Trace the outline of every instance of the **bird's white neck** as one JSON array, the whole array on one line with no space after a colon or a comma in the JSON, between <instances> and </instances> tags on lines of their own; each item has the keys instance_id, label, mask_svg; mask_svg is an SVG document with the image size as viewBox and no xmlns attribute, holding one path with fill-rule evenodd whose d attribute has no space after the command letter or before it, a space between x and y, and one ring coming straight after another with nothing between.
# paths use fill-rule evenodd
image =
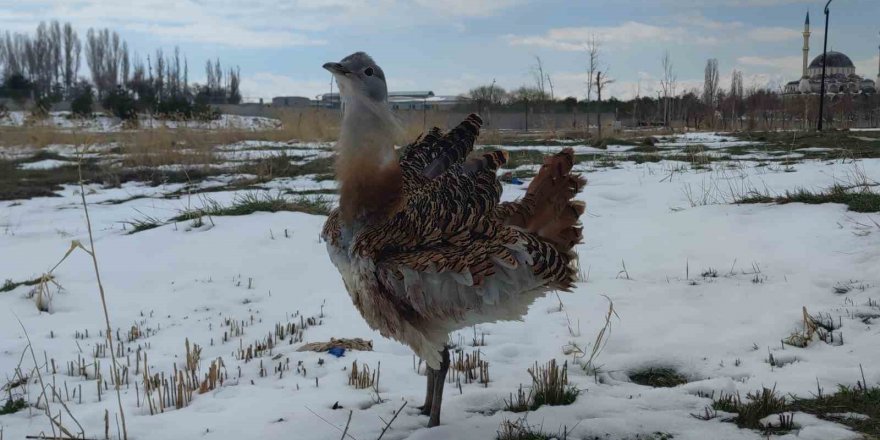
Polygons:
<instances>
[{"instance_id":1,"label":"bird's white neck","mask_svg":"<svg viewBox=\"0 0 880 440\"><path fill-rule=\"evenodd\" d=\"M362 98L347 100L343 117L340 135L337 145L336 176L340 186L340 206L343 220L348 224L377 222L385 219L395 211L401 199L402 180L401 173L394 148L395 142L399 137L399 125L386 103L375 103Z\"/></svg>"}]
</instances>

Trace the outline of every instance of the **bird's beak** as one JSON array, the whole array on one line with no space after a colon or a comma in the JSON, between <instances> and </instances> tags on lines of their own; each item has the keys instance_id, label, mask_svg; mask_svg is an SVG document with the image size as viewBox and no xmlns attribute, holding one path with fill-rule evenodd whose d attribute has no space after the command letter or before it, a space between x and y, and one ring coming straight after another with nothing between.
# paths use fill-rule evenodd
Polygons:
<instances>
[{"instance_id":1,"label":"bird's beak","mask_svg":"<svg viewBox=\"0 0 880 440\"><path fill-rule=\"evenodd\" d=\"M329 71L335 75L347 75L351 71L341 64L337 62L328 62L323 65L323 68Z\"/></svg>"}]
</instances>

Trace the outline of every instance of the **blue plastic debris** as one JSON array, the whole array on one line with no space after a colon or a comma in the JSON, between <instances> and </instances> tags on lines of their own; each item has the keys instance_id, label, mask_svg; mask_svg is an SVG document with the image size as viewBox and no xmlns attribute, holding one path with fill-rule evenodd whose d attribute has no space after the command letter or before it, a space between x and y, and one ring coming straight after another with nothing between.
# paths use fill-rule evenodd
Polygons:
<instances>
[{"instance_id":1,"label":"blue plastic debris","mask_svg":"<svg viewBox=\"0 0 880 440\"><path fill-rule=\"evenodd\" d=\"M328 350L328 353L338 358L344 356L345 350L347 350L343 347L336 346L338 347L333 347Z\"/></svg>"},{"instance_id":2,"label":"blue plastic debris","mask_svg":"<svg viewBox=\"0 0 880 440\"><path fill-rule=\"evenodd\" d=\"M523 184L523 180L520 179L516 177L512 177L510 183L513 184L519 185Z\"/></svg>"}]
</instances>

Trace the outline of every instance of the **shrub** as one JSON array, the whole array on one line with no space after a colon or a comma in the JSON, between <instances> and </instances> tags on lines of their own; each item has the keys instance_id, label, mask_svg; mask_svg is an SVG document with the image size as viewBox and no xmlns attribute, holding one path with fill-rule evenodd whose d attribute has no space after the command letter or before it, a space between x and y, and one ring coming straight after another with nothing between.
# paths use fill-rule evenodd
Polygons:
<instances>
[{"instance_id":1,"label":"shrub","mask_svg":"<svg viewBox=\"0 0 880 440\"><path fill-rule=\"evenodd\" d=\"M92 116L94 104L94 93L90 84L86 83L81 83L76 87L71 105L71 110L74 116L85 118Z\"/></svg>"},{"instance_id":2,"label":"shrub","mask_svg":"<svg viewBox=\"0 0 880 440\"><path fill-rule=\"evenodd\" d=\"M208 103L198 99L194 102L183 95L176 95L162 101L156 105L156 113L162 118L182 120L189 120L193 119L206 121L219 119L220 114L217 110L211 107Z\"/></svg>"},{"instance_id":3,"label":"shrub","mask_svg":"<svg viewBox=\"0 0 880 440\"><path fill-rule=\"evenodd\" d=\"M102 101L103 108L113 115L123 120L136 120L137 116L136 105L135 101L127 91L121 88L117 88L117 89L107 94Z\"/></svg>"},{"instance_id":4,"label":"shrub","mask_svg":"<svg viewBox=\"0 0 880 440\"><path fill-rule=\"evenodd\" d=\"M19 104L24 104L31 95L35 85L21 74L16 73L7 77L0 88L0 96L5 97L9 97Z\"/></svg>"}]
</instances>

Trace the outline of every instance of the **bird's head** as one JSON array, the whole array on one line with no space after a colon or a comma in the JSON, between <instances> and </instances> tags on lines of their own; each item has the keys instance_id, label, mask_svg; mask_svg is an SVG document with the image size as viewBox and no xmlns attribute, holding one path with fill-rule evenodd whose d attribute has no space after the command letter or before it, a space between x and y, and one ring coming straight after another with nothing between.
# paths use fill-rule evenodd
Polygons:
<instances>
[{"instance_id":1,"label":"bird's head","mask_svg":"<svg viewBox=\"0 0 880 440\"><path fill-rule=\"evenodd\" d=\"M336 79L339 86L340 93L344 99L349 100L365 99L372 103L383 103L387 101L387 87L384 73L371 57L363 52L356 52L344 58L339 62L329 62L324 64L323 68L331 72Z\"/></svg>"}]
</instances>

